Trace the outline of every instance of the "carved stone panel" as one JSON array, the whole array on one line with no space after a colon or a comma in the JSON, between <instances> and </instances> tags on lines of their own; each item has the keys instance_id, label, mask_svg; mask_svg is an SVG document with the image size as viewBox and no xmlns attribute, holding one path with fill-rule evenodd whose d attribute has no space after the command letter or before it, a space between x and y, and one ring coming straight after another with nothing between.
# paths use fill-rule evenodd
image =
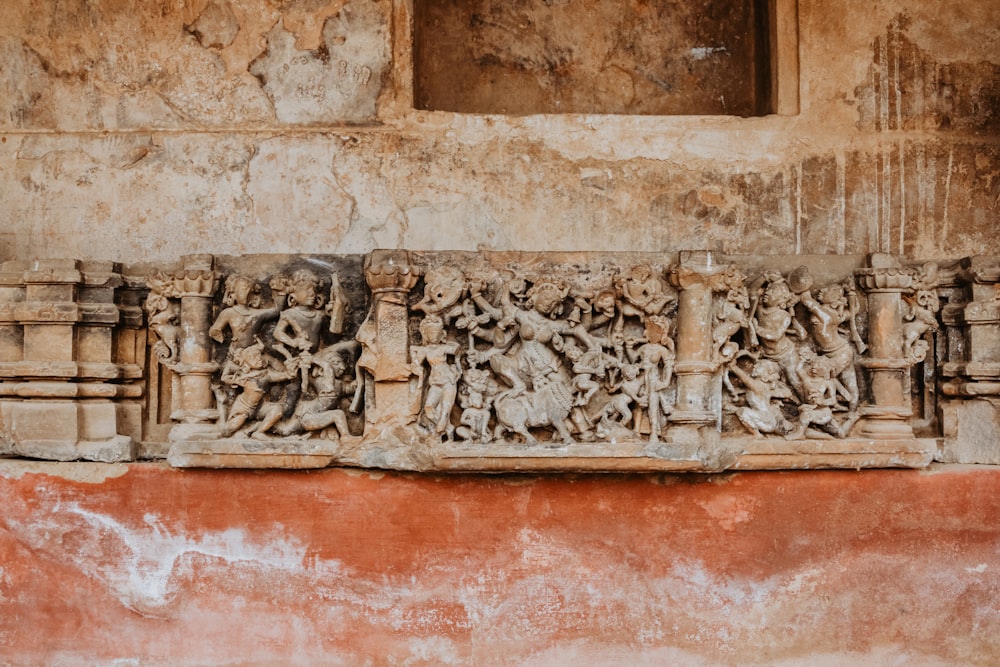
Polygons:
<instances>
[{"instance_id":1,"label":"carved stone panel","mask_svg":"<svg viewBox=\"0 0 1000 667\"><path fill-rule=\"evenodd\" d=\"M470 471L704 471L817 467L925 466L932 460L994 460L977 436L999 422L996 262L988 257L936 264L889 255L728 257L713 252L611 253L424 252L381 249L364 256L189 256L172 266L129 269L70 261L3 265L0 288L0 442L10 455L108 460L164 456L175 466L310 468L334 464L407 470Z\"/></svg>"}]
</instances>

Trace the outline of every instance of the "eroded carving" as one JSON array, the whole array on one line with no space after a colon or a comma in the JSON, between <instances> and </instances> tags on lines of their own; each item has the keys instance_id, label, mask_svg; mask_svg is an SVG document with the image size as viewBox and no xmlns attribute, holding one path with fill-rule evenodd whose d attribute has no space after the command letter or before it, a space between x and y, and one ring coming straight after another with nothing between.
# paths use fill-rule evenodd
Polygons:
<instances>
[{"instance_id":1,"label":"eroded carving","mask_svg":"<svg viewBox=\"0 0 1000 667\"><path fill-rule=\"evenodd\" d=\"M989 270L904 263L900 257L829 258L807 264L799 258L727 258L705 250L668 254L549 254L377 251L363 258L185 258L179 266L152 272L144 286L129 286L128 327L143 327L138 306L143 303L148 341L112 332L127 347L148 346L150 400L144 438L164 440L174 465L313 467L334 463L418 470L592 469L597 470L706 470L808 466L925 465L937 450L933 440L937 372L951 379L940 388L952 400L989 394L1000 376L996 288ZM1 369L31 370L18 355L38 355L42 330L56 337L82 336L83 349L102 350L114 314L101 299L66 300L76 279L55 270L0 279ZM55 358L29 363L39 373L121 374L124 366ZM106 396L109 389L78 382L72 390ZM944 430L952 434L951 414L964 414L944 403ZM936 346L940 315L947 327L948 344ZM36 390L16 387L6 380L1 388L9 395Z\"/></svg>"}]
</instances>

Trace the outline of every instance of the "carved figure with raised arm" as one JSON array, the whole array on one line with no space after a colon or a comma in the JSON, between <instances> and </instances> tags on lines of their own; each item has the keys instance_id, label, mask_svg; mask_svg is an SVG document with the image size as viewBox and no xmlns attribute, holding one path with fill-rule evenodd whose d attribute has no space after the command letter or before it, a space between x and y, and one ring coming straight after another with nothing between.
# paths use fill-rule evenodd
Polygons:
<instances>
[{"instance_id":1,"label":"carved figure with raised arm","mask_svg":"<svg viewBox=\"0 0 1000 667\"><path fill-rule=\"evenodd\" d=\"M224 343L227 329L230 335L230 344L224 366L232 365L235 354L251 345L265 323L278 317L278 308L274 306L267 308L261 307L261 286L256 280L247 276L233 274L226 278L223 300L224 308L209 329L209 336L218 343Z\"/></svg>"},{"instance_id":2,"label":"carved figure with raised arm","mask_svg":"<svg viewBox=\"0 0 1000 667\"><path fill-rule=\"evenodd\" d=\"M795 400L793 392L782 380L782 372L777 362L767 359L756 360L749 374L736 363L741 356L748 356L746 352L742 352L729 365L730 372L737 377L746 389L743 395L746 405L730 408L742 425L756 437L760 437L764 434L786 434L794 428L785 417L782 410L782 402Z\"/></svg>"},{"instance_id":3,"label":"carved figure with raised arm","mask_svg":"<svg viewBox=\"0 0 1000 667\"><path fill-rule=\"evenodd\" d=\"M802 394L802 384L798 374L798 356L796 346L791 337L806 338L806 333L794 316L794 308L797 298L792 292L787 282L779 272L765 271L762 276L752 284L753 299L750 309L750 347L757 350L762 358L774 362L782 372L786 381L797 394Z\"/></svg>"},{"instance_id":4,"label":"carved figure with raised arm","mask_svg":"<svg viewBox=\"0 0 1000 667\"><path fill-rule=\"evenodd\" d=\"M852 341L862 353L867 349L856 329L855 319L858 309L857 295L850 280L843 283L829 285L819 289L814 299L808 287L800 293L799 301L809 312L808 320L812 336L819 353L828 359L832 375L838 378L848 393L848 407L852 412L857 408L859 401L859 391L857 375L854 363L855 352ZM849 329L850 337L841 330L846 325Z\"/></svg>"}]
</instances>

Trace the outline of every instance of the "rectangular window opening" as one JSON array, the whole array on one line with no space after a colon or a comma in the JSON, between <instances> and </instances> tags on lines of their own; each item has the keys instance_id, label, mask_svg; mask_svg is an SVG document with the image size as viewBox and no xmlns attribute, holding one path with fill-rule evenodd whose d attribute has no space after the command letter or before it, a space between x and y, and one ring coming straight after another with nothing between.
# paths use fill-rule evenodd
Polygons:
<instances>
[{"instance_id":1,"label":"rectangular window opening","mask_svg":"<svg viewBox=\"0 0 1000 667\"><path fill-rule=\"evenodd\" d=\"M793 0L475 0L413 0L414 106L419 109L468 113L517 115L570 113L648 115L714 115L751 116L797 113L797 19Z\"/></svg>"}]
</instances>

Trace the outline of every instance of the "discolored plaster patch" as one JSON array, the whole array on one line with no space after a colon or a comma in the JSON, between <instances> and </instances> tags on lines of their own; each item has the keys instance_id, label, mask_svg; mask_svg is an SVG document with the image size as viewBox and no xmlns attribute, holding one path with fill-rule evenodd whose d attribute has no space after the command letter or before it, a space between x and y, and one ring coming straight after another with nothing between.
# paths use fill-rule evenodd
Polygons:
<instances>
[{"instance_id":1,"label":"discolored plaster patch","mask_svg":"<svg viewBox=\"0 0 1000 667\"><path fill-rule=\"evenodd\" d=\"M854 94L858 101L858 121L861 126L874 127L875 131L922 130L996 132L1000 125L1000 63L987 60L971 61L941 60L931 51L914 40L910 33L911 20L906 13L899 13L890 24L884 34L873 42L873 59L868 74L869 78L855 89Z\"/></svg>"}]
</instances>

